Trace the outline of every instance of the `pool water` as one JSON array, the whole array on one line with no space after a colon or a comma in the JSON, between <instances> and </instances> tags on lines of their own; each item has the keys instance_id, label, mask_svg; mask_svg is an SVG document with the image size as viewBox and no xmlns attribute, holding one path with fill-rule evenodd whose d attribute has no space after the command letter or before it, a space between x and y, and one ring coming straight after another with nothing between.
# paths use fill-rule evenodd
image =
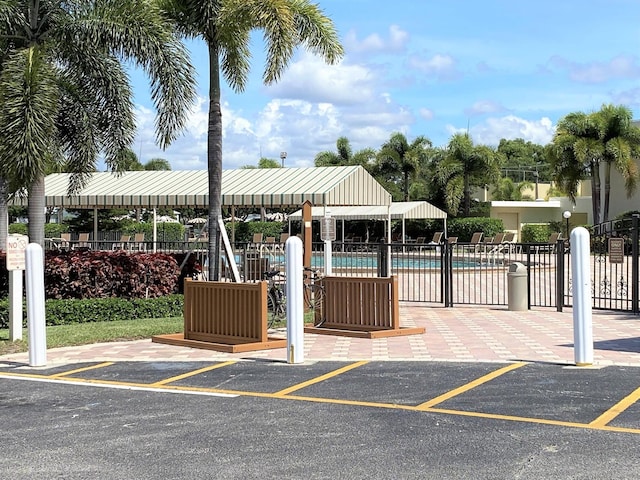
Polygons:
<instances>
[{"instance_id":1,"label":"pool water","mask_svg":"<svg viewBox=\"0 0 640 480\"><path fill-rule=\"evenodd\" d=\"M355 269L374 269L378 267L377 256L373 255L369 256L334 256L332 258L332 267L336 268ZM434 259L414 257L392 257L392 269L440 269L441 263L439 259ZM466 261L453 261L453 268L474 268L480 265L476 262ZM323 268L324 264L324 255L313 255L311 261L311 267ZM280 254L276 256L269 256L271 264L284 264L286 258Z\"/></svg>"}]
</instances>

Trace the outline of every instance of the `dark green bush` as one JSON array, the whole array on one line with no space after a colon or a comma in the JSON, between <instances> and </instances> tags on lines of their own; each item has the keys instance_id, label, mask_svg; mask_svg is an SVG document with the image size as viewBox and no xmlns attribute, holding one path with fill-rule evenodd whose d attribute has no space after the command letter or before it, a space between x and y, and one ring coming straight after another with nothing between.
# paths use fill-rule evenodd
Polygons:
<instances>
[{"instance_id":1,"label":"dark green bush","mask_svg":"<svg viewBox=\"0 0 640 480\"><path fill-rule=\"evenodd\" d=\"M254 233L262 233L264 238L269 237L275 237L277 241L283 231L285 223L281 222L241 222L235 224L235 243L243 243L252 242ZM231 224L227 222L226 226L229 238L231 238Z\"/></svg>"},{"instance_id":2,"label":"dark green bush","mask_svg":"<svg viewBox=\"0 0 640 480\"><path fill-rule=\"evenodd\" d=\"M47 325L65 325L77 323L124 320L133 320L147 318L162 318L183 316L183 295L170 295L164 297L144 299L135 299L131 300L116 298L56 300L45 300L45 320ZM0 303L0 328L8 328L9 310L8 299L2 299ZM23 324L26 328L26 309L23 304L24 319Z\"/></svg>"},{"instance_id":3,"label":"dark green bush","mask_svg":"<svg viewBox=\"0 0 640 480\"><path fill-rule=\"evenodd\" d=\"M157 224L157 237L159 242L180 242L184 240L184 226L179 223L174 223L165 222ZM135 222L127 225L123 225L122 233L133 236L137 233L145 233L145 240L150 241L153 239L153 222Z\"/></svg>"},{"instance_id":4,"label":"dark green bush","mask_svg":"<svg viewBox=\"0 0 640 480\"><path fill-rule=\"evenodd\" d=\"M44 233L46 238L60 238L62 233L68 232L69 228L67 224L51 223L46 223L44 227Z\"/></svg>"},{"instance_id":5,"label":"dark green bush","mask_svg":"<svg viewBox=\"0 0 640 480\"><path fill-rule=\"evenodd\" d=\"M522 243L545 243L548 241L551 234L554 228L549 224L526 224L522 226L521 232L522 240L521 238Z\"/></svg>"},{"instance_id":6,"label":"dark green bush","mask_svg":"<svg viewBox=\"0 0 640 480\"><path fill-rule=\"evenodd\" d=\"M448 224L448 235L451 236L458 237L458 242L469 242L475 232L483 232L485 237L492 237L499 233L504 231L504 226L502 220L500 219L485 217L470 217L468 218L462 218L452 219Z\"/></svg>"},{"instance_id":7,"label":"dark green bush","mask_svg":"<svg viewBox=\"0 0 640 480\"><path fill-rule=\"evenodd\" d=\"M18 234L27 235L28 233L28 228L27 224L23 223L14 223L8 226L8 233L11 234Z\"/></svg>"}]
</instances>

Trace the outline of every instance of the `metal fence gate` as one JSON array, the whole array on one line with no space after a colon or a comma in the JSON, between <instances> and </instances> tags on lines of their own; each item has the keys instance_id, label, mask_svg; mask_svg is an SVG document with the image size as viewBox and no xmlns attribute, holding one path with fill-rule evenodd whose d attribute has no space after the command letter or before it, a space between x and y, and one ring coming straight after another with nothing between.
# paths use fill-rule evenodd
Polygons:
<instances>
[{"instance_id":1,"label":"metal fence gate","mask_svg":"<svg viewBox=\"0 0 640 480\"><path fill-rule=\"evenodd\" d=\"M433 245L429 244L394 243L390 246L384 243L332 243L332 275L368 276L384 276L391 274L398 278L399 296L400 301L436 303L449 307L459 304L508 305L508 269L517 261L527 267L528 307L551 307L561 311L563 307L573 305L569 241L559 240L553 243L462 243ZM591 238L591 260L593 308L640 313L639 293L640 281L638 273L639 229L639 217L624 219L594 226ZM322 270L324 244L314 244L314 265ZM390 263L391 272L386 271Z\"/></svg>"}]
</instances>

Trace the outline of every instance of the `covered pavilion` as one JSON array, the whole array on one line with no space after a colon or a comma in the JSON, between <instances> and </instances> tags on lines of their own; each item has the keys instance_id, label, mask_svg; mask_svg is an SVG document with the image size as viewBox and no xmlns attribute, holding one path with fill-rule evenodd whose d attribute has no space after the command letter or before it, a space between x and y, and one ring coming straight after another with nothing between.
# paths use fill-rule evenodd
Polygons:
<instances>
[{"instance_id":1,"label":"covered pavilion","mask_svg":"<svg viewBox=\"0 0 640 480\"><path fill-rule=\"evenodd\" d=\"M222 174L222 205L231 208L233 218L235 207L299 207L307 202L314 206L333 207L340 206L377 205L390 212L391 196L362 166L340 166L333 167L250 169L224 170ZM156 228L156 209L160 207L176 208L183 207L209 207L208 184L208 170L191 170L187 171L132 171L119 174L108 172L95 172L82 189L69 196L68 191L71 174L61 173L48 175L45 179L45 206L53 207L96 210L114 208L148 208L154 211L154 249L157 235ZM97 214L94 212L94 239L98 233ZM28 204L28 199L15 199L15 204L24 205Z\"/></svg>"},{"instance_id":2,"label":"covered pavilion","mask_svg":"<svg viewBox=\"0 0 640 480\"><path fill-rule=\"evenodd\" d=\"M447 213L431 204L425 201L411 201L407 202L392 202L389 207L376 205L371 205L318 207L318 206L312 208L312 220L321 220L327 213L338 221L342 222L342 240L344 243L344 222L351 220L372 220L388 222L386 230L390 232L390 220L401 220L402 224L402 238L406 239L405 221L411 219L442 219L444 223L444 232L446 237L447 225ZM302 220L302 210L299 210L288 216L289 222Z\"/></svg>"}]
</instances>

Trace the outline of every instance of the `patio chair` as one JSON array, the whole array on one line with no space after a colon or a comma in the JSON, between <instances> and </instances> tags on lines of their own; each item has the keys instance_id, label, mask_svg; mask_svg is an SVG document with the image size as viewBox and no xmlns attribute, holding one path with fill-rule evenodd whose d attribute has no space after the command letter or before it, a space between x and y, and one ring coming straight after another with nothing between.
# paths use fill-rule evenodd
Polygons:
<instances>
[{"instance_id":1,"label":"patio chair","mask_svg":"<svg viewBox=\"0 0 640 480\"><path fill-rule=\"evenodd\" d=\"M547 251L551 253L555 253L558 241L561 239L561 233L555 232L550 235L546 244L538 245L534 246L535 253L539 253L541 251Z\"/></svg>"},{"instance_id":2,"label":"patio chair","mask_svg":"<svg viewBox=\"0 0 640 480\"><path fill-rule=\"evenodd\" d=\"M263 241L263 233L254 233L253 236L252 243L257 244L262 243Z\"/></svg>"},{"instance_id":3,"label":"patio chair","mask_svg":"<svg viewBox=\"0 0 640 480\"><path fill-rule=\"evenodd\" d=\"M119 241L120 242L115 242L112 246L112 250L122 250L126 249L131 238L131 235L122 235Z\"/></svg>"},{"instance_id":4,"label":"patio chair","mask_svg":"<svg viewBox=\"0 0 640 480\"><path fill-rule=\"evenodd\" d=\"M130 250L145 251L146 251L145 234L143 233L137 233L134 235L134 239L132 243L130 243Z\"/></svg>"},{"instance_id":5,"label":"patio chair","mask_svg":"<svg viewBox=\"0 0 640 480\"><path fill-rule=\"evenodd\" d=\"M286 233L282 233L280 236L279 243L282 244L286 243L286 242L291 234Z\"/></svg>"},{"instance_id":6,"label":"patio chair","mask_svg":"<svg viewBox=\"0 0 640 480\"><path fill-rule=\"evenodd\" d=\"M78 241L74 244L72 248L74 249L78 248L79 249L81 248L86 249L91 248L91 244L89 240L90 234L88 233L79 233Z\"/></svg>"},{"instance_id":7,"label":"patio chair","mask_svg":"<svg viewBox=\"0 0 640 480\"><path fill-rule=\"evenodd\" d=\"M69 233L61 233L59 246L60 249L67 250L70 248L71 244L71 234Z\"/></svg>"},{"instance_id":8,"label":"patio chair","mask_svg":"<svg viewBox=\"0 0 640 480\"><path fill-rule=\"evenodd\" d=\"M475 232L472 236L472 237L468 245L463 245L464 249L477 253L478 252L481 245L483 236L483 232Z\"/></svg>"}]
</instances>

